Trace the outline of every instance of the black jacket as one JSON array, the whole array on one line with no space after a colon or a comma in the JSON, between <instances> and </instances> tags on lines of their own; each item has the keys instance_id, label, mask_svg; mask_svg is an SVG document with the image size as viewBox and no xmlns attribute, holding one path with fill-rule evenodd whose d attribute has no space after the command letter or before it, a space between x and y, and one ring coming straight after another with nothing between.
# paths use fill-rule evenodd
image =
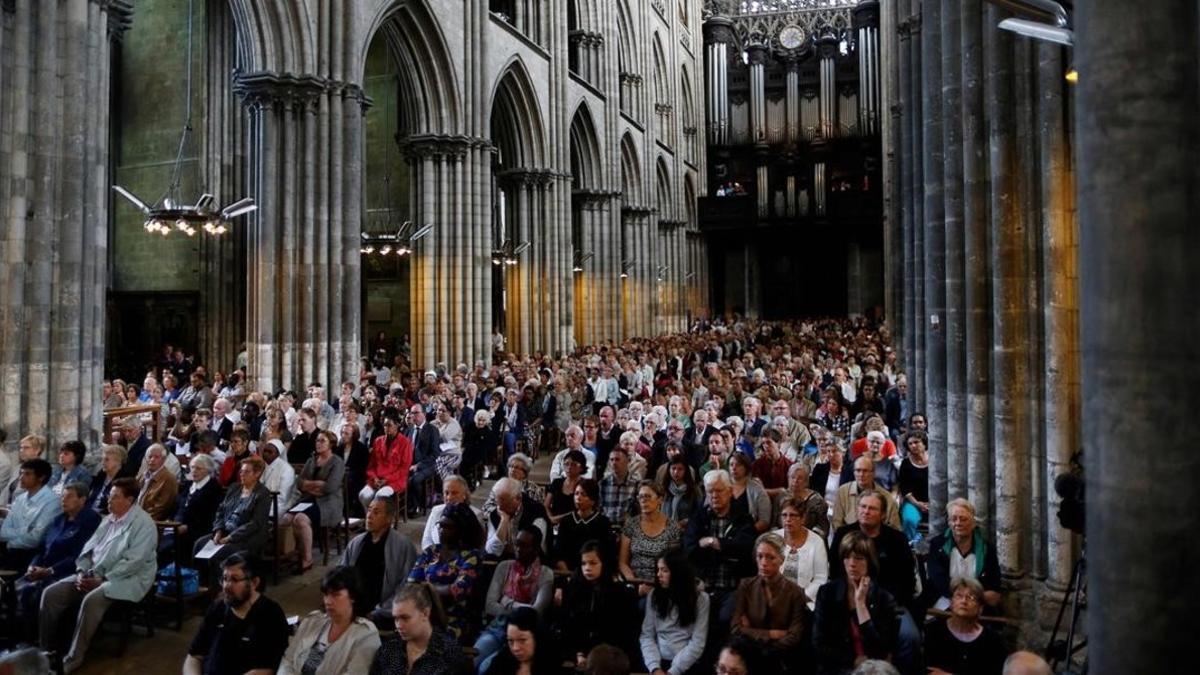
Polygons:
<instances>
[{"instance_id":1,"label":"black jacket","mask_svg":"<svg viewBox=\"0 0 1200 675\"><path fill-rule=\"evenodd\" d=\"M926 565L928 584L929 601L935 601L940 597L950 597L950 556L947 548L954 546L946 531L929 539L929 553ZM1001 588L1001 573L995 549L977 528L976 532L982 539L982 545L984 550L982 571L977 579L985 590L999 592Z\"/></svg>"},{"instance_id":2,"label":"black jacket","mask_svg":"<svg viewBox=\"0 0 1200 675\"><path fill-rule=\"evenodd\" d=\"M916 566L915 559L904 534L884 523L877 536L872 539L878 559L879 570L875 580L891 594L897 604L906 608L913 604L914 598ZM839 528L836 532L830 548L832 552L837 552L843 538L848 532L859 530L859 523L852 523ZM830 577L844 578L844 567L839 564L830 564Z\"/></svg>"},{"instance_id":3,"label":"black jacket","mask_svg":"<svg viewBox=\"0 0 1200 675\"><path fill-rule=\"evenodd\" d=\"M828 462L823 462L814 465L810 477L809 488L823 495L825 494L825 488L828 478L830 470L830 466ZM852 462L843 461L843 470L839 481L839 485L843 485L853 480Z\"/></svg>"},{"instance_id":4,"label":"black jacket","mask_svg":"<svg viewBox=\"0 0 1200 675\"><path fill-rule=\"evenodd\" d=\"M817 656L817 673L822 674L840 674L848 672L854 668L855 653L850 629L851 609L847 604L848 582L844 577L829 582L820 587L817 594L813 624L812 637ZM872 620L857 625L864 651L869 659L885 659L896 651L899 631L898 608L892 596L874 581L868 593L867 605Z\"/></svg>"},{"instance_id":5,"label":"black jacket","mask_svg":"<svg viewBox=\"0 0 1200 675\"><path fill-rule=\"evenodd\" d=\"M730 590L735 587L738 579L756 574L756 565L753 554L753 546L757 535L753 521L747 513L731 508L729 517L731 522L724 532L714 534L713 529L714 514L710 506L697 509L688 522L684 537L683 546L701 579L711 580L717 566L723 562L730 563L735 571ZM714 535L720 540L720 550L699 546L700 539Z\"/></svg>"},{"instance_id":6,"label":"black jacket","mask_svg":"<svg viewBox=\"0 0 1200 675\"><path fill-rule=\"evenodd\" d=\"M178 504L173 520L187 525L187 533L180 538L185 542L181 546L183 551L190 554L193 544L198 538L211 532L216 513L225 496L216 476L211 476L207 483L194 494L190 493L191 481L180 486Z\"/></svg>"}]
</instances>

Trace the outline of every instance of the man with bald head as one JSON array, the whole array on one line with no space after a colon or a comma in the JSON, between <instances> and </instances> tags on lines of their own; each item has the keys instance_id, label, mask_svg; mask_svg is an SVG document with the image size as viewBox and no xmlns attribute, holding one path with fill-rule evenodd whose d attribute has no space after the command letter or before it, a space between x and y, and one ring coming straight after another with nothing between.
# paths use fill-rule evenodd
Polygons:
<instances>
[{"instance_id":1,"label":"man with bald head","mask_svg":"<svg viewBox=\"0 0 1200 675\"><path fill-rule=\"evenodd\" d=\"M842 485L838 489L833 508L832 525L835 530L843 526L857 522L858 496L863 492L879 489L875 482L875 471L874 462L871 458L864 455L855 460L853 472L855 480ZM881 490L885 503L885 522L893 528L900 529L899 509L894 499L887 493Z\"/></svg>"},{"instance_id":2,"label":"man with bald head","mask_svg":"<svg viewBox=\"0 0 1200 675\"><path fill-rule=\"evenodd\" d=\"M1029 651L1017 651L1010 655L1005 661L1003 668L1003 675L1052 675L1052 670L1043 658Z\"/></svg>"}]
</instances>

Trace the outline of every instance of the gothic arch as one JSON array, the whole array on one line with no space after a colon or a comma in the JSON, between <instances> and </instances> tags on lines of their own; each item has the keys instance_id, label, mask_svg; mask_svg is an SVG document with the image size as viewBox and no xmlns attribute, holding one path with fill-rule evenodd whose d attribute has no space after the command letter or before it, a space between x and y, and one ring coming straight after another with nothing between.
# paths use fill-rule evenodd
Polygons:
<instances>
[{"instance_id":1,"label":"gothic arch","mask_svg":"<svg viewBox=\"0 0 1200 675\"><path fill-rule=\"evenodd\" d=\"M237 28L237 41L244 58L245 72L306 73L317 73L316 56L319 52L314 29L317 20L307 14L307 5L289 0L228 0Z\"/></svg>"},{"instance_id":2,"label":"gothic arch","mask_svg":"<svg viewBox=\"0 0 1200 675\"><path fill-rule=\"evenodd\" d=\"M626 132L621 140L621 182L623 202L627 205L643 205L641 171L636 144L631 133Z\"/></svg>"},{"instance_id":3,"label":"gothic arch","mask_svg":"<svg viewBox=\"0 0 1200 675\"><path fill-rule=\"evenodd\" d=\"M401 75L400 118L405 127L401 130L403 134L462 134L464 129L459 91L452 60L439 24L431 13L425 0L410 0L391 7L380 14L370 31L371 38L364 42L355 71L360 81L364 71L367 52L376 35L381 31Z\"/></svg>"},{"instance_id":4,"label":"gothic arch","mask_svg":"<svg viewBox=\"0 0 1200 675\"><path fill-rule=\"evenodd\" d=\"M656 165L657 197L657 207L660 220L671 220L674 212L671 185L671 179L668 165L664 157L659 156Z\"/></svg>"},{"instance_id":5,"label":"gothic arch","mask_svg":"<svg viewBox=\"0 0 1200 675\"><path fill-rule=\"evenodd\" d=\"M670 96L669 83L667 79L667 63L660 33L655 32L653 43L655 100L655 103L662 104L669 104L670 100Z\"/></svg>"},{"instance_id":6,"label":"gothic arch","mask_svg":"<svg viewBox=\"0 0 1200 675\"><path fill-rule=\"evenodd\" d=\"M685 175L684 180L684 194L685 218L688 230L696 230L698 227L698 222L696 206L697 203L693 172L688 171Z\"/></svg>"},{"instance_id":7,"label":"gothic arch","mask_svg":"<svg viewBox=\"0 0 1200 675\"><path fill-rule=\"evenodd\" d=\"M519 57L514 57L502 72L493 91L490 111L492 142L499 148L501 165L505 168L540 168L546 166L546 157L544 127L537 97L527 70Z\"/></svg>"},{"instance_id":8,"label":"gothic arch","mask_svg":"<svg viewBox=\"0 0 1200 675\"><path fill-rule=\"evenodd\" d=\"M602 164L600 147L591 112L586 100L579 104L573 117L570 128L570 157L573 189L598 189L601 181L601 170Z\"/></svg>"}]
</instances>

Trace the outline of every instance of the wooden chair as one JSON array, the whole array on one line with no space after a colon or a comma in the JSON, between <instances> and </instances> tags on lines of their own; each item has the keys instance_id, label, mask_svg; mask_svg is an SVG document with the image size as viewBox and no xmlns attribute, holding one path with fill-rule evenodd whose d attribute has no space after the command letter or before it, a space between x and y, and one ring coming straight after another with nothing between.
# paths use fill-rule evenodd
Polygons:
<instances>
[{"instance_id":1,"label":"wooden chair","mask_svg":"<svg viewBox=\"0 0 1200 675\"><path fill-rule=\"evenodd\" d=\"M101 622L102 627L106 621L118 622L119 626L119 640L116 651L117 657L123 657L133 632L134 623L140 619L142 626L146 629L147 637L154 638L154 616L156 593L153 586L142 600L137 602L120 600L114 601L107 610Z\"/></svg>"},{"instance_id":2,"label":"wooden chair","mask_svg":"<svg viewBox=\"0 0 1200 675\"><path fill-rule=\"evenodd\" d=\"M328 566L331 544L336 545L338 554L342 553L348 545L351 531L351 519L349 515L349 497L346 479L343 475L343 514L342 523L329 527L321 526L321 530L323 558L323 565Z\"/></svg>"},{"instance_id":3,"label":"wooden chair","mask_svg":"<svg viewBox=\"0 0 1200 675\"><path fill-rule=\"evenodd\" d=\"M269 527L268 544L259 557L262 562L270 565L272 573L272 584L279 585L279 573L282 561L281 550L282 541L280 532L279 521L281 516L279 512L280 494L275 491L271 491L273 505L269 513L268 523Z\"/></svg>"},{"instance_id":4,"label":"wooden chair","mask_svg":"<svg viewBox=\"0 0 1200 675\"><path fill-rule=\"evenodd\" d=\"M182 524L175 521L155 521L159 542L169 534L173 536L173 572L164 572L165 568L157 570L148 601L168 603L174 606L175 631L181 631L185 615L187 603L195 598L207 596L211 589L200 587L193 593L185 593L183 586L183 569L181 563L184 556L181 539L175 535L175 529ZM167 581L171 591L164 594L156 592L159 581ZM129 626L122 626L126 637L131 629L132 618ZM147 625L151 638L153 635L152 625Z\"/></svg>"}]
</instances>

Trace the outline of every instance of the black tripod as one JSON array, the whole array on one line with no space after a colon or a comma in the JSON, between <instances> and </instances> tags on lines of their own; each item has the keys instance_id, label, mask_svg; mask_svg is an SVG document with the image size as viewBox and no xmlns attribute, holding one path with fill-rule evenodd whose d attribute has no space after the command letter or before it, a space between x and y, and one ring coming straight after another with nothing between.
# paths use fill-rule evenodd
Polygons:
<instances>
[{"instance_id":1,"label":"black tripod","mask_svg":"<svg viewBox=\"0 0 1200 675\"><path fill-rule=\"evenodd\" d=\"M1066 662L1069 666L1071 658L1075 653L1085 648L1087 644L1087 638L1082 639L1077 645L1075 641L1075 634L1083 604L1081 599L1086 583L1086 552L1084 552L1074 566L1070 581L1064 592L1063 598L1053 631L1045 652L1052 669L1056 670L1060 662ZM1059 640L1059 633L1069 602L1071 609L1071 619L1067 632L1066 640ZM1086 675L1088 667L1086 656L1078 675Z\"/></svg>"}]
</instances>

